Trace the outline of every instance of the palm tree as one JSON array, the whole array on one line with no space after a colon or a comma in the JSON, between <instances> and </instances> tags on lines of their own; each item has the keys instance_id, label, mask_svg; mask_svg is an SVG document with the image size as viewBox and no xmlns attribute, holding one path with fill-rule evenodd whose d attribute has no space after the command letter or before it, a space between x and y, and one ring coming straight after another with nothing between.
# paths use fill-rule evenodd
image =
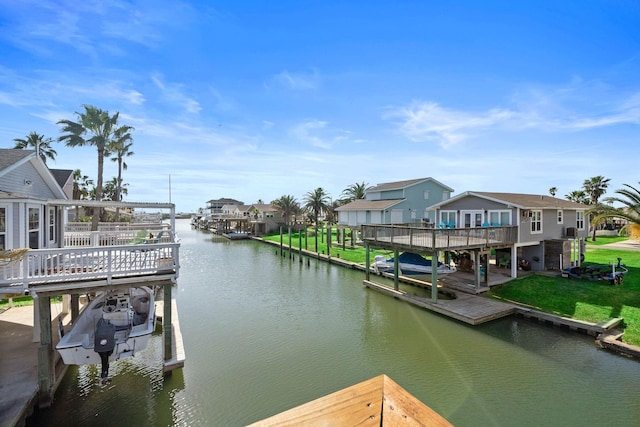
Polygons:
<instances>
[{"instance_id":1,"label":"palm tree","mask_svg":"<svg viewBox=\"0 0 640 427\"><path fill-rule=\"evenodd\" d=\"M606 198L604 202L611 203L611 205L601 205L597 217L598 220L605 218L610 218L615 217L624 219L640 227L640 191L639 189L627 184L622 184L627 188L615 190L615 193L621 195L619 196ZM612 204L616 202L622 204L624 207L615 208Z\"/></svg>"},{"instance_id":2,"label":"palm tree","mask_svg":"<svg viewBox=\"0 0 640 427\"><path fill-rule=\"evenodd\" d=\"M584 191L580 190L575 190L577 191L573 191L569 194L565 195L565 198L570 201L577 203L585 204L589 204L589 199L587 195Z\"/></svg>"},{"instance_id":3,"label":"palm tree","mask_svg":"<svg viewBox=\"0 0 640 427\"><path fill-rule=\"evenodd\" d=\"M89 145L97 147L98 157L98 166L95 199L99 201L102 200L103 188L103 176L104 158L110 155L108 150L110 142L116 139L118 135L122 135L118 127L119 112L115 112L111 117L107 111L102 110L90 105L83 105L85 112L81 113L75 112L78 118L78 122L67 120L62 120L57 123L64 126L60 131L64 133L57 141L64 142L68 146L73 147ZM92 226L92 230L96 232L100 216L100 207L93 208Z\"/></svg>"},{"instance_id":4,"label":"palm tree","mask_svg":"<svg viewBox=\"0 0 640 427\"><path fill-rule=\"evenodd\" d=\"M282 213L284 221L287 226L291 224L291 217L298 213L300 211L300 207L294 196L288 195L284 195L277 199L271 202L272 205L279 209Z\"/></svg>"},{"instance_id":5,"label":"palm tree","mask_svg":"<svg viewBox=\"0 0 640 427\"><path fill-rule=\"evenodd\" d=\"M89 179L89 176L83 175L80 169L73 170L73 191L72 196L74 200L84 200L88 199L90 192L90 187L93 186L93 180ZM79 214L79 205L76 205L76 220L78 220Z\"/></svg>"},{"instance_id":6,"label":"palm tree","mask_svg":"<svg viewBox=\"0 0 640 427\"><path fill-rule=\"evenodd\" d=\"M57 153L51 146L52 138L45 138L44 135L40 135L35 132L30 132L25 139L17 138L13 140L16 144L14 148L19 149L27 149L31 147L35 149L36 153L42 160L45 164L47 159L55 160Z\"/></svg>"},{"instance_id":7,"label":"palm tree","mask_svg":"<svg viewBox=\"0 0 640 427\"><path fill-rule=\"evenodd\" d=\"M592 241L596 241L596 226L600 220L594 219L599 216L597 212L600 208L600 206L598 206L599 198L606 193L606 190L609 184L610 179L600 176L596 176L584 181L583 186L585 193L588 194L590 200L590 204L595 206L592 210L597 214L593 216L591 226L592 224L593 230Z\"/></svg>"},{"instance_id":8,"label":"palm tree","mask_svg":"<svg viewBox=\"0 0 640 427\"><path fill-rule=\"evenodd\" d=\"M127 165L123 158L134 155L134 152L129 150L133 146L131 131L135 128L124 125L116 130L113 140L109 142L108 151L115 156L110 159L113 161L118 163L118 174L116 179L115 200L120 201L122 200L121 194L123 189L122 178L122 171L127 169ZM119 213L120 207L116 208L115 221L119 221Z\"/></svg>"},{"instance_id":9,"label":"palm tree","mask_svg":"<svg viewBox=\"0 0 640 427\"><path fill-rule=\"evenodd\" d=\"M352 202L352 201L365 198L365 194L368 189L371 188L367 183L363 182L361 183L357 183L350 185L341 193L342 197L341 201L345 203Z\"/></svg>"},{"instance_id":10,"label":"palm tree","mask_svg":"<svg viewBox=\"0 0 640 427\"><path fill-rule=\"evenodd\" d=\"M315 229L315 249L318 253L318 218L321 213L328 211L329 196L323 188L319 187L314 190L307 193L304 198L304 206L308 213L312 216Z\"/></svg>"},{"instance_id":11,"label":"palm tree","mask_svg":"<svg viewBox=\"0 0 640 427\"><path fill-rule=\"evenodd\" d=\"M555 196L558 190L557 187L554 186L549 189L549 193L552 197L556 197Z\"/></svg>"},{"instance_id":12,"label":"palm tree","mask_svg":"<svg viewBox=\"0 0 640 427\"><path fill-rule=\"evenodd\" d=\"M323 212L327 212L329 209L329 196L323 188L319 187L314 190L306 193L303 200L305 209L312 213L314 221L317 227L318 218Z\"/></svg>"}]
</instances>

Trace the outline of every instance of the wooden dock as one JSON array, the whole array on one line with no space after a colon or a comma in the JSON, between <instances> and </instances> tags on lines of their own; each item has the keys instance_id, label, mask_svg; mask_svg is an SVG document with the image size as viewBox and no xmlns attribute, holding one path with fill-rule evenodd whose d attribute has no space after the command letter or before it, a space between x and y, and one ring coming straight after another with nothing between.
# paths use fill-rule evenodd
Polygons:
<instances>
[{"instance_id":1,"label":"wooden dock","mask_svg":"<svg viewBox=\"0 0 640 427\"><path fill-rule=\"evenodd\" d=\"M439 299L434 303L430 298L426 298L408 294L403 291L398 291L390 287L386 286L370 281L364 280L363 284L367 287L401 300L447 316L472 325L476 325L500 318L515 314L516 310L515 305L461 292L455 292L455 299Z\"/></svg>"},{"instance_id":2,"label":"wooden dock","mask_svg":"<svg viewBox=\"0 0 640 427\"><path fill-rule=\"evenodd\" d=\"M171 358L164 360L163 372L168 373L176 369L183 368L186 359L180 325L178 315L176 300L172 298L171 302L172 344ZM156 301L156 313L162 313L164 312L164 301ZM163 319L161 314L156 316L158 321L162 322Z\"/></svg>"}]
</instances>

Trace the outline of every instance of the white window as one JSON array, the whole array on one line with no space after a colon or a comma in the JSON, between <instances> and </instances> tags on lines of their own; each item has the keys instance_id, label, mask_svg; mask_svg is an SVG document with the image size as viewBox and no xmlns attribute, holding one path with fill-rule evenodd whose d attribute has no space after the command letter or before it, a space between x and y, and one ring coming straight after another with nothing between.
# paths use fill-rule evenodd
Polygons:
<instances>
[{"instance_id":1,"label":"white window","mask_svg":"<svg viewBox=\"0 0 640 427\"><path fill-rule=\"evenodd\" d=\"M424 196L424 200L428 200L429 198L429 194L430 196L429 190L425 190L423 194Z\"/></svg>"},{"instance_id":2,"label":"white window","mask_svg":"<svg viewBox=\"0 0 640 427\"><path fill-rule=\"evenodd\" d=\"M457 212L455 211L441 211L440 214L440 225L444 228L454 228L454 227L456 223L456 216Z\"/></svg>"},{"instance_id":3,"label":"white window","mask_svg":"<svg viewBox=\"0 0 640 427\"><path fill-rule=\"evenodd\" d=\"M448 191L443 191L442 197L443 201L449 199L450 197L450 192Z\"/></svg>"},{"instance_id":4,"label":"white window","mask_svg":"<svg viewBox=\"0 0 640 427\"><path fill-rule=\"evenodd\" d=\"M543 232L542 227L542 211L538 210L534 210L532 211L531 212L531 233L534 234L539 234Z\"/></svg>"},{"instance_id":5,"label":"white window","mask_svg":"<svg viewBox=\"0 0 640 427\"><path fill-rule=\"evenodd\" d=\"M488 219L489 225L493 227L498 226L506 226L511 225L511 210L502 210L500 211L488 211Z\"/></svg>"},{"instance_id":6,"label":"white window","mask_svg":"<svg viewBox=\"0 0 640 427\"><path fill-rule=\"evenodd\" d=\"M584 230L584 212L582 211L577 211L576 214L576 227L580 230Z\"/></svg>"},{"instance_id":7,"label":"white window","mask_svg":"<svg viewBox=\"0 0 640 427\"><path fill-rule=\"evenodd\" d=\"M57 239L56 238L56 208L51 206L48 210L49 215L48 222L49 235L48 237L50 242L55 243Z\"/></svg>"},{"instance_id":8,"label":"white window","mask_svg":"<svg viewBox=\"0 0 640 427\"><path fill-rule=\"evenodd\" d=\"M7 239L7 209L4 207L0 207L0 249L6 249L8 244Z\"/></svg>"},{"instance_id":9,"label":"white window","mask_svg":"<svg viewBox=\"0 0 640 427\"><path fill-rule=\"evenodd\" d=\"M38 249L40 246L40 207L28 207L28 236L29 248L34 249Z\"/></svg>"},{"instance_id":10,"label":"white window","mask_svg":"<svg viewBox=\"0 0 640 427\"><path fill-rule=\"evenodd\" d=\"M557 224L563 224L563 210L557 210Z\"/></svg>"}]
</instances>

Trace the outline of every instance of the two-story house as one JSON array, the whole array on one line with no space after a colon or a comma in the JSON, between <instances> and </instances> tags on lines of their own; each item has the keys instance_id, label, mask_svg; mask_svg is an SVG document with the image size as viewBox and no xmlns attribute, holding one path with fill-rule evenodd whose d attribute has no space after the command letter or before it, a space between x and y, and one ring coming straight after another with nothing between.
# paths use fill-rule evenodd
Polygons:
<instances>
[{"instance_id":1,"label":"two-story house","mask_svg":"<svg viewBox=\"0 0 640 427\"><path fill-rule=\"evenodd\" d=\"M336 209L339 225L355 227L364 224L388 224L431 223L435 221L434 211L427 209L432 205L449 199L453 189L430 177L401 181L383 183L366 190L364 199L355 200Z\"/></svg>"},{"instance_id":2,"label":"two-story house","mask_svg":"<svg viewBox=\"0 0 640 427\"><path fill-rule=\"evenodd\" d=\"M270 204L255 203L249 206L248 210L247 210L252 227L253 233L258 236L275 232L280 229L278 228L285 223L282 212L276 207Z\"/></svg>"},{"instance_id":3,"label":"two-story house","mask_svg":"<svg viewBox=\"0 0 640 427\"><path fill-rule=\"evenodd\" d=\"M577 257L583 257L584 249L583 240L589 236L589 222L586 212L589 206L545 195L468 191L434 205L430 209L435 212L436 226L442 228L464 228L517 226L517 242L503 254L498 253L496 258L507 257L514 260L525 260L533 270L568 268Z\"/></svg>"}]
</instances>

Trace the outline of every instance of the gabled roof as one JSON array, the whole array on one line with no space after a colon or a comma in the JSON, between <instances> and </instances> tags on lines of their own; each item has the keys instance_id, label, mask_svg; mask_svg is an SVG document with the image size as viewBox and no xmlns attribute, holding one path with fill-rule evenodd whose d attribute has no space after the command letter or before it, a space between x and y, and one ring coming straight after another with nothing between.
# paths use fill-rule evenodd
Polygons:
<instances>
[{"instance_id":1,"label":"gabled roof","mask_svg":"<svg viewBox=\"0 0 640 427\"><path fill-rule=\"evenodd\" d=\"M29 158L35 156L35 150L11 149L0 149L0 175L7 172L22 163L27 162Z\"/></svg>"},{"instance_id":2,"label":"gabled roof","mask_svg":"<svg viewBox=\"0 0 640 427\"><path fill-rule=\"evenodd\" d=\"M366 210L382 210L387 209L405 200L406 199L397 199L375 200L358 199L356 200L341 206L335 209L337 211Z\"/></svg>"},{"instance_id":3,"label":"gabled roof","mask_svg":"<svg viewBox=\"0 0 640 427\"><path fill-rule=\"evenodd\" d=\"M208 201L207 203L213 203L213 202L225 204L234 205L240 205L244 204L243 202L230 198L222 198L218 199L213 199Z\"/></svg>"},{"instance_id":4,"label":"gabled roof","mask_svg":"<svg viewBox=\"0 0 640 427\"><path fill-rule=\"evenodd\" d=\"M54 177L59 186L63 188L69 179L73 174L73 170L59 169L50 169L50 171Z\"/></svg>"},{"instance_id":5,"label":"gabled roof","mask_svg":"<svg viewBox=\"0 0 640 427\"><path fill-rule=\"evenodd\" d=\"M488 192L467 191L437 204L432 206L432 208L439 208L462 198L472 196L501 203L522 209L567 209L586 210L591 208L587 205L557 198L547 195L512 193Z\"/></svg>"},{"instance_id":6,"label":"gabled roof","mask_svg":"<svg viewBox=\"0 0 640 427\"><path fill-rule=\"evenodd\" d=\"M44 161L38 157L35 150L11 149L0 149L0 177L4 175L9 174L21 167L30 163L31 165L44 181L49 190L60 199L67 199L68 197L65 193L62 185L58 182L51 169L49 169ZM33 196L25 196L29 198L33 198Z\"/></svg>"},{"instance_id":7,"label":"gabled roof","mask_svg":"<svg viewBox=\"0 0 640 427\"><path fill-rule=\"evenodd\" d=\"M272 205L270 204L253 204L249 207L251 208L252 207L256 209L261 212L274 211L278 211L278 209Z\"/></svg>"},{"instance_id":8,"label":"gabled roof","mask_svg":"<svg viewBox=\"0 0 640 427\"><path fill-rule=\"evenodd\" d=\"M441 186L449 191L454 191L453 189L430 177L426 177L428 178L423 178L408 180L385 183L379 184L367 190L367 192L372 192L393 190L402 189L427 181L431 181Z\"/></svg>"}]
</instances>

